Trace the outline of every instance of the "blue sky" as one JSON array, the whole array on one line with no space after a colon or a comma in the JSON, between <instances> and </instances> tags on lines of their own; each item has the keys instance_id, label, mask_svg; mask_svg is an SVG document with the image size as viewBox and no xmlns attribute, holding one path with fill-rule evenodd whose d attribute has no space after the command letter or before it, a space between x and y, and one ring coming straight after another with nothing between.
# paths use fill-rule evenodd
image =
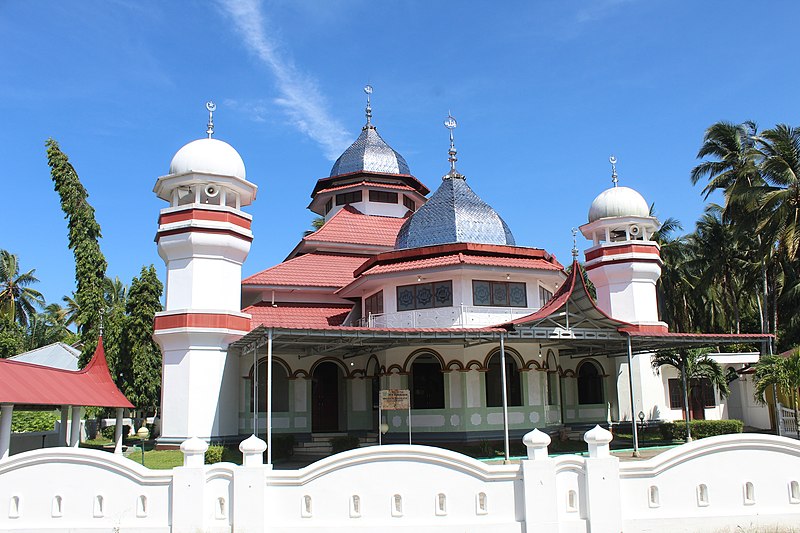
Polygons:
<instances>
[{"instance_id":1,"label":"blue sky","mask_svg":"<svg viewBox=\"0 0 800 533\"><path fill-rule=\"evenodd\" d=\"M798 125L797 23L800 7L797 2L595 0L563 2L291 1L221 0L217 2L96 1L0 2L0 151L5 199L0 209L1 247L19 255L24 271L34 267L48 302L74 290L73 258L67 247L67 230L46 162L44 141L55 137L80 174L103 230L102 248L109 262L108 273L128 283L143 265L156 264L163 280L164 268L153 241L161 202L151 191L157 177L166 173L173 154L186 142L204 136L207 99L217 101L216 137L233 144L246 162L248 178L259 185L258 201L250 207L256 239L243 271L246 276L283 260L314 217L305 209L315 180L328 175L335 156L356 138L364 121L364 84L373 84L373 119L385 141L405 156L415 176L434 190L447 170L448 135L441 123L449 109L457 119L458 166L474 190L506 219L520 245L542 247L568 263L572 228L584 224L591 200L610 184L609 154L616 154L621 184L638 189L661 217L676 216L689 231L704 208L699 186L693 188L688 177L705 128L717 120L755 120L763 129L780 122Z\"/></svg>"}]
</instances>

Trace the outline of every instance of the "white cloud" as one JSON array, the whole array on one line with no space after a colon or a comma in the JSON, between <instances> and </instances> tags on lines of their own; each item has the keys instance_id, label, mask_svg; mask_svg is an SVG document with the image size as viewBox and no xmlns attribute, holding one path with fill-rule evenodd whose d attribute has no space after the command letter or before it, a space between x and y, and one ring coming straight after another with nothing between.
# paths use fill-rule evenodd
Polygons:
<instances>
[{"instance_id":1,"label":"white cloud","mask_svg":"<svg viewBox=\"0 0 800 533\"><path fill-rule=\"evenodd\" d=\"M338 121L330 115L326 107L325 98L319 90L315 80L298 69L278 51L276 43L268 36L266 29L267 20L262 11L260 0L219 0L220 4L233 22L237 32L246 46L274 75L279 96L273 102L284 111L293 126L319 144L328 158L332 160L337 158L350 142L348 134Z\"/></svg>"}]
</instances>

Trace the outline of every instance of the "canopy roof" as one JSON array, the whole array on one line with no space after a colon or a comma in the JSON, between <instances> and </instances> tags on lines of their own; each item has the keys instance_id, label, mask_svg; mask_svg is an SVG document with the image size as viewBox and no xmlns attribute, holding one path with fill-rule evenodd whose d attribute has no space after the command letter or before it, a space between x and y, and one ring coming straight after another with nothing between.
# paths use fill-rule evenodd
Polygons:
<instances>
[{"instance_id":1,"label":"canopy roof","mask_svg":"<svg viewBox=\"0 0 800 533\"><path fill-rule=\"evenodd\" d=\"M84 369L77 371L71 371L16 361L0 359L0 403L9 404L44 405L61 406L65 405L134 408L133 404L118 389L111 378L104 352L103 342L101 337L93 357Z\"/></svg>"},{"instance_id":2,"label":"canopy roof","mask_svg":"<svg viewBox=\"0 0 800 533\"><path fill-rule=\"evenodd\" d=\"M245 352L264 346L271 328L274 350L299 352L300 356L330 356L353 357L391 348L404 346L455 345L469 346L477 344L499 343L501 336L513 343L528 342L559 349L559 355L577 358L591 356L621 357L627 355L629 339L633 353L646 353L664 349L686 348L739 343L767 343L773 336L766 334L707 334L671 333L659 328L642 327L612 318L599 309L588 292L579 266L576 260L567 279L549 302L536 313L493 327L467 329L453 328L432 329L426 328L371 328L336 326L317 328L295 328L260 326L230 345Z\"/></svg>"}]
</instances>

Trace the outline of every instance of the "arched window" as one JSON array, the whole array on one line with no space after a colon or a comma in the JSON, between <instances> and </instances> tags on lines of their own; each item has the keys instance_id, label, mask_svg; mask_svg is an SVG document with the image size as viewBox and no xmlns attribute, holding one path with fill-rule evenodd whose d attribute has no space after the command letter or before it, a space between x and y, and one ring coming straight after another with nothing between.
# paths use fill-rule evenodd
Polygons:
<instances>
[{"instance_id":1,"label":"arched window","mask_svg":"<svg viewBox=\"0 0 800 533\"><path fill-rule=\"evenodd\" d=\"M273 407L272 412L289 412L289 382L288 375L285 368L279 363L273 361L272 366L272 393ZM257 379L258 383L258 411L263 414L267 409L267 365L266 360L261 360L258 365ZM251 377L251 399L253 394L253 381Z\"/></svg>"},{"instance_id":2,"label":"arched window","mask_svg":"<svg viewBox=\"0 0 800 533\"><path fill-rule=\"evenodd\" d=\"M417 409L439 409L444 408L444 379L440 362L437 358L429 354L417 356L411 366L410 383L410 387L412 391L412 408Z\"/></svg>"},{"instance_id":3,"label":"arched window","mask_svg":"<svg viewBox=\"0 0 800 533\"><path fill-rule=\"evenodd\" d=\"M498 350L490 358L487 366L488 370L485 374L486 402L487 407L502 407L502 378L501 355ZM515 358L506 351L506 373L508 404L510 406L522 406L521 383L521 378Z\"/></svg>"},{"instance_id":4,"label":"arched window","mask_svg":"<svg viewBox=\"0 0 800 533\"><path fill-rule=\"evenodd\" d=\"M595 363L589 361L585 361L579 366L577 379L578 385L578 404L597 404L604 403L604 399L602 377L601 371Z\"/></svg>"}]
</instances>

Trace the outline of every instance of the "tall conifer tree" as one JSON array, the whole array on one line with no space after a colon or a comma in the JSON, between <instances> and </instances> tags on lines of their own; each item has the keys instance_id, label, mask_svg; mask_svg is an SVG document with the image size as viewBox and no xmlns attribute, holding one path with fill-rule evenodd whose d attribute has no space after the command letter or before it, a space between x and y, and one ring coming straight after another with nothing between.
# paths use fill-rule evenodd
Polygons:
<instances>
[{"instance_id":1,"label":"tall conifer tree","mask_svg":"<svg viewBox=\"0 0 800 533\"><path fill-rule=\"evenodd\" d=\"M141 410L158 406L160 398L162 356L158 346L152 339L154 314L162 309L160 300L163 287L157 276L156 269L152 266L142 268L139 277L133 279L128 293L125 324L122 334L122 344L120 352L119 370L124 377L124 392L128 399Z\"/></svg>"},{"instance_id":2,"label":"tall conifer tree","mask_svg":"<svg viewBox=\"0 0 800 533\"><path fill-rule=\"evenodd\" d=\"M61 206L68 223L69 247L73 252L75 259L75 275L77 286L75 298L80 310L78 320L80 337L83 345L79 366L83 367L90 359L96 347L100 321L100 312L104 307L103 286L107 264L99 245L101 234L100 227L95 218L94 208L88 203L88 193L81 183L77 173L54 139L48 139L46 143L48 160L55 189L61 199Z\"/></svg>"}]
</instances>

